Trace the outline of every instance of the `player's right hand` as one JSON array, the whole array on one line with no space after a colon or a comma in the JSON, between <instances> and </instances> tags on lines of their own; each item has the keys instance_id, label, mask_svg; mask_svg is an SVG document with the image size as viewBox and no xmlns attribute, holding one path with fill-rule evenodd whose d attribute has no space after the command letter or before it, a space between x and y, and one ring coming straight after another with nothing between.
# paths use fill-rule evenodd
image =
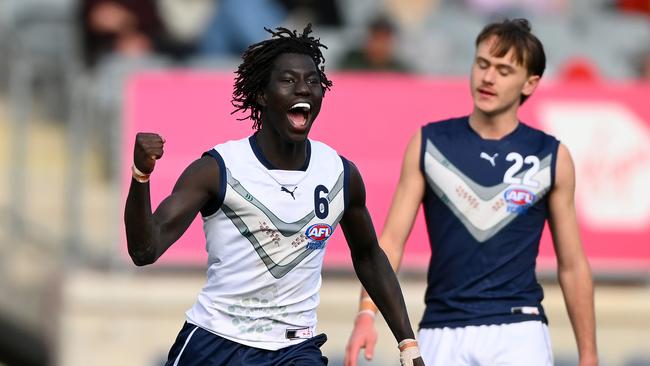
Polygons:
<instances>
[{"instance_id":1,"label":"player's right hand","mask_svg":"<svg viewBox=\"0 0 650 366\"><path fill-rule=\"evenodd\" d=\"M371 360L374 355L374 350L377 340L377 332L374 325L374 318L368 314L360 313L356 318L354 327L346 348L344 362L344 366L356 366L359 353L361 349L365 349L365 356L366 360Z\"/></svg>"},{"instance_id":2,"label":"player's right hand","mask_svg":"<svg viewBox=\"0 0 650 366\"><path fill-rule=\"evenodd\" d=\"M150 174L154 169L156 161L162 157L164 152L163 148L165 141L159 134L153 133L145 133L141 132L136 134L134 149L134 159L133 161L136 168L145 174Z\"/></svg>"}]
</instances>

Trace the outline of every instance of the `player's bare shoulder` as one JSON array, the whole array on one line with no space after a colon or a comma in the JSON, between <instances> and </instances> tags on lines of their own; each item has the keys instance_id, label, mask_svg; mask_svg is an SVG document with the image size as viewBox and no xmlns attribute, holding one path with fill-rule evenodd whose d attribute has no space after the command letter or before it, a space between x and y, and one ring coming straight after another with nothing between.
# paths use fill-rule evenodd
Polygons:
<instances>
[{"instance_id":1,"label":"player's bare shoulder","mask_svg":"<svg viewBox=\"0 0 650 366\"><path fill-rule=\"evenodd\" d=\"M221 175L225 174L216 160L208 155L204 155L191 163L183 172L179 178L178 182L174 189L176 189L180 185L187 186L204 191L210 195L216 195L221 188Z\"/></svg>"}]
</instances>

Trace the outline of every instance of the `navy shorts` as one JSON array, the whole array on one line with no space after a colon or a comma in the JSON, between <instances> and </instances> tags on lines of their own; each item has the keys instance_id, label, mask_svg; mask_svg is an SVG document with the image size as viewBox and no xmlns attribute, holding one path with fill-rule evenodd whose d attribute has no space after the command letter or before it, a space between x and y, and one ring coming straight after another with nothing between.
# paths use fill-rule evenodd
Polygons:
<instances>
[{"instance_id":1,"label":"navy shorts","mask_svg":"<svg viewBox=\"0 0 650 366\"><path fill-rule=\"evenodd\" d=\"M177 337L170 350L165 366L245 366L312 366L327 365L328 359L322 355L320 348L328 339L324 333L306 340L299 344L291 346L275 351L271 351L247 346L228 340L195 325L186 322Z\"/></svg>"}]
</instances>

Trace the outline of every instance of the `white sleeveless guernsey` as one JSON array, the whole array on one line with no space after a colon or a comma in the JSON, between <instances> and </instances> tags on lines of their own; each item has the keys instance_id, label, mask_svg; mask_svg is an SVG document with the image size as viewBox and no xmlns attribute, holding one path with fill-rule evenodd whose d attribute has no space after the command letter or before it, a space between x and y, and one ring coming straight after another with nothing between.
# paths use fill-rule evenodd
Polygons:
<instances>
[{"instance_id":1,"label":"white sleeveless guernsey","mask_svg":"<svg viewBox=\"0 0 650 366\"><path fill-rule=\"evenodd\" d=\"M326 244L345 211L347 192L347 162L328 146L317 141L309 140L310 153L305 171L272 170L254 143L254 137L217 145L210 153L221 166L223 203L214 213L203 217L208 257L207 283L200 293L196 302L186 314L188 321L229 340L253 347L269 350L275 350L296 344L316 335L316 311L321 283L321 270Z\"/></svg>"}]
</instances>

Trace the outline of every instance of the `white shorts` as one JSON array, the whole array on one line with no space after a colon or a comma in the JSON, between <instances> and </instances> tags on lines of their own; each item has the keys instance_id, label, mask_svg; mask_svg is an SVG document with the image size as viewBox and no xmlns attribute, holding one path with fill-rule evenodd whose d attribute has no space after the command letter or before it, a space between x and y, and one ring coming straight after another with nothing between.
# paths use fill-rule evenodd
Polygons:
<instances>
[{"instance_id":1,"label":"white shorts","mask_svg":"<svg viewBox=\"0 0 650 366\"><path fill-rule=\"evenodd\" d=\"M418 340L423 360L427 366L517 366L521 365L532 366L553 366L553 358L548 326L540 321L527 321L518 323L495 325L469 326L454 328L443 328L421 329L418 333Z\"/></svg>"}]
</instances>

